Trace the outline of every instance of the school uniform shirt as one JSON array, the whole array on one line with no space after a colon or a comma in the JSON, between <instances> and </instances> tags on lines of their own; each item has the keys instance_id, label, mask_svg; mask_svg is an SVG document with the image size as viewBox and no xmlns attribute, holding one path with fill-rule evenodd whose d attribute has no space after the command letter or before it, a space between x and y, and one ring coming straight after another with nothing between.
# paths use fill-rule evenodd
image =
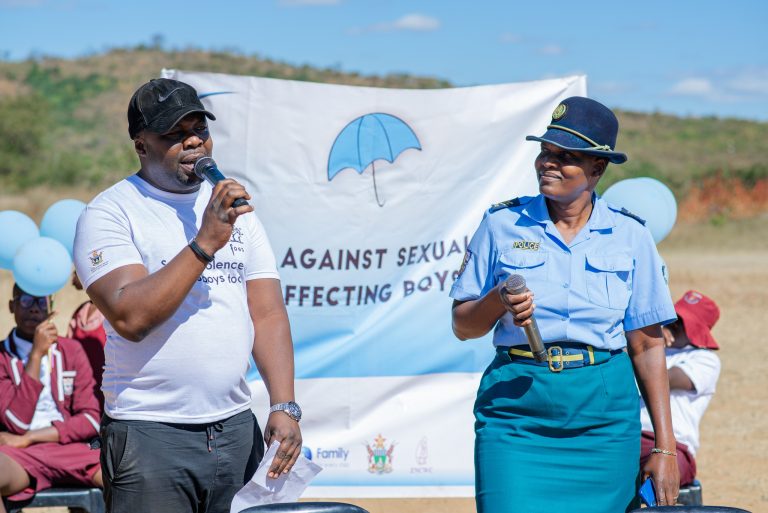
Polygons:
<instances>
[{"instance_id":1,"label":"school uniform shirt","mask_svg":"<svg viewBox=\"0 0 768 513\"><path fill-rule=\"evenodd\" d=\"M105 368L102 384L106 414L115 419L200 424L222 420L250 408L251 394L245 378L254 341L253 325L248 307L246 284L248 280L268 278L279 279L274 256L263 227L254 213L238 216L229 242L213 256L175 313L138 343L123 338L106 320ZM186 194L165 192L134 175L101 193L87 206L79 219L74 246L74 260L79 278L86 288L111 271L127 265L143 265L151 275L158 271L181 252L198 232L213 188L204 181L197 192Z\"/></svg>"},{"instance_id":2,"label":"school uniform shirt","mask_svg":"<svg viewBox=\"0 0 768 513\"><path fill-rule=\"evenodd\" d=\"M544 342L567 341L581 342L602 349L619 349L626 346L625 332L658 323L667 324L675 320L676 316L665 276L664 264L657 251L652 236L641 220L593 195L593 210L587 224L567 245L549 216L544 195L533 197L523 197L496 205L488 210L468 247L460 273L450 292L452 298L462 301L479 299L512 274L522 275L534 296L535 316ZM505 312L494 329L493 342L495 346L527 345L524 329L515 326L511 314Z\"/></svg>"},{"instance_id":3,"label":"school uniform shirt","mask_svg":"<svg viewBox=\"0 0 768 513\"><path fill-rule=\"evenodd\" d=\"M720 374L721 364L715 351L688 346L681 349L666 349L666 361L667 369L674 367L681 369L689 378L694 386L694 390L670 390L670 403L673 429L676 440L686 445L694 457L700 445L700 422L716 390L716 385ZM641 401L640 417L642 430L652 432L653 428L647 408Z\"/></svg>"},{"instance_id":4,"label":"school uniform shirt","mask_svg":"<svg viewBox=\"0 0 768 513\"><path fill-rule=\"evenodd\" d=\"M33 430L51 426L53 421L59 421L63 420L62 414L58 411L51 392L51 357L47 354L41 358L40 365L40 374L39 378L43 387L37 402L34 415L30 423L29 429ZM19 336L14 329L4 343L7 351L14 353L21 361L22 365L26 366L33 343Z\"/></svg>"},{"instance_id":5,"label":"school uniform shirt","mask_svg":"<svg viewBox=\"0 0 768 513\"><path fill-rule=\"evenodd\" d=\"M48 424L56 428L59 433L59 443L64 444L88 440L98 435L100 414L98 402L94 393L94 383L89 363L78 342L60 337L51 346L47 359L49 363L50 395L60 416L51 416ZM0 344L0 424L4 430L14 434L23 434L33 428L46 427L44 422L39 422L33 427L44 384L25 373L23 360L16 353L15 342L12 334Z\"/></svg>"}]
</instances>

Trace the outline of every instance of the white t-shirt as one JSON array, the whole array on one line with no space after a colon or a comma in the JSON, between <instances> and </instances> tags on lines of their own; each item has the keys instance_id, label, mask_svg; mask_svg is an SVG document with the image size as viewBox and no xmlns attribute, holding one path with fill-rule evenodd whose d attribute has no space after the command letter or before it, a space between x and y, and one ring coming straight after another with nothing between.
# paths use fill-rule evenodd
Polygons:
<instances>
[{"instance_id":1,"label":"white t-shirt","mask_svg":"<svg viewBox=\"0 0 768 513\"><path fill-rule=\"evenodd\" d=\"M670 396L670 400L673 430L677 441L685 444L694 456L699 447L699 425L702 417L715 391L721 367L720 360L713 350L699 349L689 346L681 349L666 349L666 356L667 368L678 367L689 377L695 387L694 391L672 390ZM652 426L646 406L641 401L641 424L643 430L652 431Z\"/></svg>"},{"instance_id":2,"label":"white t-shirt","mask_svg":"<svg viewBox=\"0 0 768 513\"><path fill-rule=\"evenodd\" d=\"M123 339L106 320L105 369L102 388L104 393L106 414L115 419L186 423L209 423L229 417L250 407L250 391L245 379L254 335L247 302L246 281L264 278L279 279L274 256L263 227L253 212L237 218L230 241L214 255L216 259L208 265L172 317L154 329L139 343ZM132 264L143 264L150 274L159 270L177 255L197 233L213 188L204 182L197 193L179 194L161 191L134 174L101 193L87 207L79 219L74 246L74 259L78 275L85 288L114 269Z\"/></svg>"}]
</instances>

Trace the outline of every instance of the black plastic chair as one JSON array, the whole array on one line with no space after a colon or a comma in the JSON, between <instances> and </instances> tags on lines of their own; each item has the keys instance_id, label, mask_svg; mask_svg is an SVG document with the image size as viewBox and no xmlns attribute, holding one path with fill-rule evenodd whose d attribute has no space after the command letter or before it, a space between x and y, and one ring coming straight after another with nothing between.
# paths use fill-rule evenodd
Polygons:
<instances>
[{"instance_id":1,"label":"black plastic chair","mask_svg":"<svg viewBox=\"0 0 768 513\"><path fill-rule=\"evenodd\" d=\"M4 500L8 513L20 513L23 508L54 507L68 507L71 513L105 513L105 504L101 490L97 488L51 488L36 493L34 497L28 500L22 501L10 501Z\"/></svg>"},{"instance_id":2,"label":"black plastic chair","mask_svg":"<svg viewBox=\"0 0 768 513\"><path fill-rule=\"evenodd\" d=\"M337 513L369 513L368 511L355 505L345 503L333 502L295 502L291 503L281 503L257 506L253 506L240 511L240 513Z\"/></svg>"},{"instance_id":3,"label":"black plastic chair","mask_svg":"<svg viewBox=\"0 0 768 513\"><path fill-rule=\"evenodd\" d=\"M694 480L692 484L685 487L681 487L679 491L679 496L677 500L678 504L690 506L699 506L703 505L702 487L700 482L698 480Z\"/></svg>"},{"instance_id":4,"label":"black plastic chair","mask_svg":"<svg viewBox=\"0 0 768 513\"><path fill-rule=\"evenodd\" d=\"M749 511L737 508L721 506L658 506L651 508L640 508L632 510L630 513L660 513L664 512L671 513L750 513Z\"/></svg>"}]
</instances>

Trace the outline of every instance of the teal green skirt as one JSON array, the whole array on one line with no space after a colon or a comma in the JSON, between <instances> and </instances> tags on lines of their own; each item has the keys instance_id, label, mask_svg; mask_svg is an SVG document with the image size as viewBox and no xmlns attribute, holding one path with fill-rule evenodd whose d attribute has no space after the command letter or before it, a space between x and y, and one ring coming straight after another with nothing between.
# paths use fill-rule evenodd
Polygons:
<instances>
[{"instance_id":1,"label":"teal green skirt","mask_svg":"<svg viewBox=\"0 0 768 513\"><path fill-rule=\"evenodd\" d=\"M482 377L475 406L475 464L477 513L622 513L635 505L636 486L639 469L640 438L639 399L629 355L621 353L598 365L567 369L555 374L547 368L511 361L505 354L499 352Z\"/></svg>"}]
</instances>

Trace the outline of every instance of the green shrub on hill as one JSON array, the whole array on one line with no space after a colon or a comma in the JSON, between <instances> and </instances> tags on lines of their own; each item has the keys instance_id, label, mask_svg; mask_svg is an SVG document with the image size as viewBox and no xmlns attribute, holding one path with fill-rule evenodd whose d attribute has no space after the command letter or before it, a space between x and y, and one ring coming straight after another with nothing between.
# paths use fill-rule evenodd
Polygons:
<instances>
[{"instance_id":1,"label":"green shrub on hill","mask_svg":"<svg viewBox=\"0 0 768 513\"><path fill-rule=\"evenodd\" d=\"M366 76L333 68L322 69L306 65L295 66L263 58L222 51L180 50L164 51L156 44L130 49L117 49L72 60L41 58L18 62L0 62L0 156L0 186L6 189L23 190L36 185L102 187L123 177L139 165L126 134L125 110L132 91L147 79L158 76L162 67L341 84L406 88L439 88L452 86L449 82L434 78L395 74L384 76ZM683 118L657 113L648 114L617 111L622 128L617 147L631 156L623 166L610 166L600 190L621 179L639 176L654 177L668 184L680 198L699 181L715 175L739 179L748 187L768 178L768 168L762 159L768 138L768 124L734 119L702 118Z\"/></svg>"},{"instance_id":2,"label":"green shrub on hill","mask_svg":"<svg viewBox=\"0 0 768 513\"><path fill-rule=\"evenodd\" d=\"M47 132L51 125L50 104L41 96L37 94L27 94L22 96L12 97L0 97L0 166L0 180L7 182L23 183L29 175L38 173L45 153L51 145Z\"/></svg>"}]
</instances>

